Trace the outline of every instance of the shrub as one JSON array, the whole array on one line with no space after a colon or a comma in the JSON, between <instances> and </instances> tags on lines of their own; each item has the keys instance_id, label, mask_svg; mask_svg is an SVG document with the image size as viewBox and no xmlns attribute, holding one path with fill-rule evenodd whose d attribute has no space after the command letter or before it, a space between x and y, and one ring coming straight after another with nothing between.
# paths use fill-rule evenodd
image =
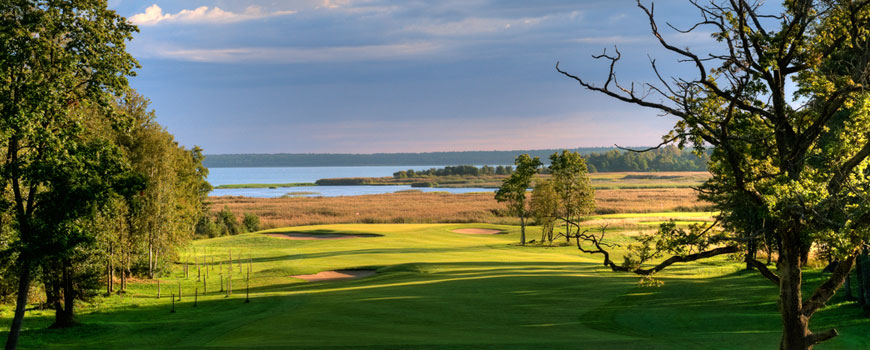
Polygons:
<instances>
[{"instance_id":1,"label":"shrub","mask_svg":"<svg viewBox=\"0 0 870 350\"><path fill-rule=\"evenodd\" d=\"M244 213L243 226L248 230L246 231L250 232L260 231L260 221L258 216L252 213Z\"/></svg>"},{"instance_id":2,"label":"shrub","mask_svg":"<svg viewBox=\"0 0 870 350\"><path fill-rule=\"evenodd\" d=\"M243 232L244 228L239 224L236 216L230 211L226 207L218 213L215 224L220 227L218 228L222 235L236 235Z\"/></svg>"}]
</instances>

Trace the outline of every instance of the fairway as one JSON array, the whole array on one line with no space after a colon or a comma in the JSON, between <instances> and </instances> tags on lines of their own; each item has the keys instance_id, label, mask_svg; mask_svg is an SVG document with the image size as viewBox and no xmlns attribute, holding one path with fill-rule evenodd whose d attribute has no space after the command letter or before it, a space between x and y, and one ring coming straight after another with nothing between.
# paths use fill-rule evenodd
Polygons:
<instances>
[{"instance_id":1,"label":"fairway","mask_svg":"<svg viewBox=\"0 0 870 350\"><path fill-rule=\"evenodd\" d=\"M156 299L157 285L152 282L133 283L125 296L98 297L92 304L82 304L79 318L83 325L63 330L46 330L54 315L49 311L29 311L24 327L21 349L141 349L164 348L187 349L491 349L660 349L693 348L750 349L776 347L781 333L776 303L777 289L754 273L740 272L741 265L724 259L674 266L658 277L666 283L660 287L640 287L636 276L611 272L601 266L599 256L582 255L575 247L518 246L519 227L479 224L356 224L297 227L198 241L180 255L182 260L211 262L206 296L199 295L194 308L193 292L203 293L203 282L197 282L193 264L187 279L180 264L173 267L174 276L161 278L162 298ZM841 303L839 295L813 320L816 328L837 324L841 335L818 349L867 348L870 344L870 320L858 318L858 307ZM309 282L289 276L317 274L326 270L376 270L353 278ZM348 234L354 239L292 240L263 234L289 232L321 235ZM226 260L232 249L232 296L220 291L218 267L223 267L224 277L230 276ZM451 232L463 228L503 230L508 234L474 235ZM249 267L253 270L250 281L250 303L245 303L245 276ZM171 314L170 293L177 294L180 282L183 295ZM820 274L807 274L807 289L816 284ZM8 323L12 312L7 306L0 321ZM540 234L537 227L530 227L529 238Z\"/></svg>"}]
</instances>

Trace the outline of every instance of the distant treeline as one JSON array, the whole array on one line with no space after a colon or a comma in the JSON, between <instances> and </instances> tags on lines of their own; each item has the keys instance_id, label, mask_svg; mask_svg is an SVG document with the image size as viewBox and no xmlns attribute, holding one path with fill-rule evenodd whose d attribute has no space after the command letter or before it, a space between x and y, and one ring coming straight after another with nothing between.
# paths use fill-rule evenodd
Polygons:
<instances>
[{"instance_id":1,"label":"distant treeline","mask_svg":"<svg viewBox=\"0 0 870 350\"><path fill-rule=\"evenodd\" d=\"M450 166L460 164L513 164L517 155L526 153L546 160L553 152L561 152L561 149L547 149L543 150L484 151L447 152L403 153L351 154L221 154L207 155L203 165L211 168L234 167L305 167L328 166L418 166L422 165L443 166ZM594 147L590 148L578 148L570 150L586 155L595 152L605 152L615 149L612 147Z\"/></svg>"},{"instance_id":2,"label":"distant treeline","mask_svg":"<svg viewBox=\"0 0 870 350\"><path fill-rule=\"evenodd\" d=\"M700 157L689 150L681 150L673 145L646 152L632 152L613 150L602 153L591 153L583 156L586 160L589 172L637 172L660 171L705 171L709 156L704 152ZM512 166L487 166L477 167L469 165L460 165L416 171L411 169L394 173L393 177L398 179L407 178L433 176L471 176L494 175L510 175L513 171ZM546 173L546 167L540 171ZM542 158L542 160L549 160L549 158Z\"/></svg>"},{"instance_id":3,"label":"distant treeline","mask_svg":"<svg viewBox=\"0 0 870 350\"><path fill-rule=\"evenodd\" d=\"M513 171L513 167L500 165L495 167L486 165L479 168L471 165L461 165L457 166L449 166L442 168L433 168L425 170L416 170L411 169L404 171L394 172L393 177L398 179L405 178L409 178L425 176L470 176L493 175L510 175Z\"/></svg>"},{"instance_id":4,"label":"distant treeline","mask_svg":"<svg viewBox=\"0 0 870 350\"><path fill-rule=\"evenodd\" d=\"M674 146L668 146L642 153L612 150L601 153L593 153L584 155L590 172L615 172L632 171L636 172L659 171L706 171L709 158L709 153L703 153L700 157L693 153L691 149L682 150Z\"/></svg>"}]
</instances>

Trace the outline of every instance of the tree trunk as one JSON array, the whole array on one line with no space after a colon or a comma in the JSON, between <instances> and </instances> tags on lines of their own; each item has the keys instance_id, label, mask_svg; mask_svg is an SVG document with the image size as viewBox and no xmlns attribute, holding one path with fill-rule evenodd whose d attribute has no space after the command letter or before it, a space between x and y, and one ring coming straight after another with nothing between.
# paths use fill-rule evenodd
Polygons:
<instances>
[{"instance_id":1,"label":"tree trunk","mask_svg":"<svg viewBox=\"0 0 870 350\"><path fill-rule=\"evenodd\" d=\"M807 337L810 333L808 327L808 318L802 314L802 299L801 290L802 278L801 273L802 253L797 229L783 233L783 242L780 252L781 263L779 267L780 283L780 291L779 306L781 314L783 329L780 349L785 350L796 350L811 349L812 345L807 343Z\"/></svg>"},{"instance_id":2,"label":"tree trunk","mask_svg":"<svg viewBox=\"0 0 870 350\"><path fill-rule=\"evenodd\" d=\"M30 287L31 271L31 267L29 261L19 261L22 262L21 272L19 278L15 312L5 346L5 350L15 350L20 336L20 331L23 323L23 319L28 297Z\"/></svg>"},{"instance_id":3,"label":"tree trunk","mask_svg":"<svg viewBox=\"0 0 870 350\"><path fill-rule=\"evenodd\" d=\"M75 324L74 319L74 303L76 295L74 288L72 277L72 268L67 262L63 262L62 271L63 304L63 308L56 309L56 321L50 328L64 328L69 327Z\"/></svg>"},{"instance_id":4,"label":"tree trunk","mask_svg":"<svg viewBox=\"0 0 870 350\"><path fill-rule=\"evenodd\" d=\"M121 271L121 291L126 291L126 287L127 279L126 281L127 274L127 270L126 268L122 268Z\"/></svg>"},{"instance_id":5,"label":"tree trunk","mask_svg":"<svg viewBox=\"0 0 870 350\"><path fill-rule=\"evenodd\" d=\"M149 258L148 273L149 279L153 279L154 276L153 271L154 262L153 251L153 244L149 241L148 248Z\"/></svg>"},{"instance_id":6,"label":"tree trunk","mask_svg":"<svg viewBox=\"0 0 870 350\"><path fill-rule=\"evenodd\" d=\"M858 257L856 264L856 268L857 292L857 301L859 305L863 306L867 305L866 292L866 286L864 278L865 277L864 272L866 268L866 259L864 255Z\"/></svg>"},{"instance_id":7,"label":"tree trunk","mask_svg":"<svg viewBox=\"0 0 870 350\"><path fill-rule=\"evenodd\" d=\"M757 256L757 240L755 239L750 239L747 243L747 247L746 258L747 256L746 265L746 270L752 270L753 268L752 264L751 264L749 259L755 260Z\"/></svg>"},{"instance_id":8,"label":"tree trunk","mask_svg":"<svg viewBox=\"0 0 870 350\"><path fill-rule=\"evenodd\" d=\"M55 316L56 318L55 323L57 323L59 315L62 313L61 292L61 287L60 289L61 282L54 278L45 277L44 285L46 296L46 302L55 312Z\"/></svg>"},{"instance_id":9,"label":"tree trunk","mask_svg":"<svg viewBox=\"0 0 870 350\"><path fill-rule=\"evenodd\" d=\"M851 289L851 274L846 276L846 280L843 288L845 289L845 297L844 295L845 300L850 301L854 301L855 299Z\"/></svg>"},{"instance_id":10,"label":"tree trunk","mask_svg":"<svg viewBox=\"0 0 870 350\"><path fill-rule=\"evenodd\" d=\"M525 245L526 240L525 231L525 216L520 216L521 222L521 245Z\"/></svg>"},{"instance_id":11,"label":"tree trunk","mask_svg":"<svg viewBox=\"0 0 870 350\"><path fill-rule=\"evenodd\" d=\"M156 275L159 271L160 252L160 248L156 246L155 250L154 261L154 271L151 277L153 279L155 273Z\"/></svg>"},{"instance_id":12,"label":"tree trunk","mask_svg":"<svg viewBox=\"0 0 870 350\"><path fill-rule=\"evenodd\" d=\"M866 308L870 306L870 257L866 253L859 256L858 259L856 275L858 284L858 303Z\"/></svg>"}]
</instances>

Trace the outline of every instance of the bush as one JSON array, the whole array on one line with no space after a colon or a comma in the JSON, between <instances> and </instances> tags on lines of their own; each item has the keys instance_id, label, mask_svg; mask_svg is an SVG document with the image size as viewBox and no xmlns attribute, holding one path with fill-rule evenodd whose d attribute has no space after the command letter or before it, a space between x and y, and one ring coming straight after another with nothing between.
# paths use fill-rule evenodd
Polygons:
<instances>
[{"instance_id":1,"label":"bush","mask_svg":"<svg viewBox=\"0 0 870 350\"><path fill-rule=\"evenodd\" d=\"M243 232L244 227L240 226L237 217L225 207L225 208L218 212L215 223L219 228L221 235L235 235L239 234Z\"/></svg>"},{"instance_id":2,"label":"bush","mask_svg":"<svg viewBox=\"0 0 870 350\"><path fill-rule=\"evenodd\" d=\"M243 226L248 230L246 231L250 232L260 231L260 221L258 216L252 213L244 213Z\"/></svg>"},{"instance_id":3,"label":"bush","mask_svg":"<svg viewBox=\"0 0 870 350\"><path fill-rule=\"evenodd\" d=\"M195 236L199 237L203 237L214 238L220 235L220 230L217 224L211 220L210 215L203 215L197 223L195 227Z\"/></svg>"}]
</instances>

